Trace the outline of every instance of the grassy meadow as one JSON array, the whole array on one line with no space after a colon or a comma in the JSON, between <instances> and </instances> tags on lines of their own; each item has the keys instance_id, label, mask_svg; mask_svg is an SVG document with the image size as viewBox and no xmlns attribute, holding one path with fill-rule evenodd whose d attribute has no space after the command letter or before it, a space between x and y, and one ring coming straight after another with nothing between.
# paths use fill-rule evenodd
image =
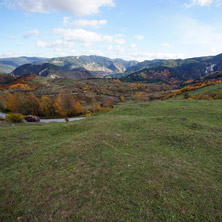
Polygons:
<instances>
[{"instance_id":1,"label":"grassy meadow","mask_svg":"<svg viewBox=\"0 0 222 222\"><path fill-rule=\"evenodd\" d=\"M13 124L0 122L0 221L8 222L13 221L57 221L180 221L222 221L222 101L184 100L171 100L142 103L128 102L115 107L112 111L105 113L100 113L90 118L76 122L43 124L39 123L23 124Z\"/></svg>"},{"instance_id":2,"label":"grassy meadow","mask_svg":"<svg viewBox=\"0 0 222 222\"><path fill-rule=\"evenodd\" d=\"M202 88L189 91L181 94L176 97L176 99L180 99L179 100L183 98L184 94L187 93L190 97L190 95L198 97L199 96L202 94L205 94L213 92L219 92L217 91L222 90L222 84L217 84L208 86Z\"/></svg>"}]
</instances>

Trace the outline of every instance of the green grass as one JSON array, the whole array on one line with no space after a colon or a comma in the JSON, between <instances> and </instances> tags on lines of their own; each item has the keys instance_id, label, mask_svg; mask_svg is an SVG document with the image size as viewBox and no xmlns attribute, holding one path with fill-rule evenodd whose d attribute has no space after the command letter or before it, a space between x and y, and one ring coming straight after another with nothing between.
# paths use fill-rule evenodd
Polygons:
<instances>
[{"instance_id":1,"label":"green grass","mask_svg":"<svg viewBox=\"0 0 222 222\"><path fill-rule=\"evenodd\" d=\"M17 221L17 217L22 217L22 221L148 221L222 221L221 205L222 183L222 151L222 101L167 101L147 103L127 103L119 106L107 113L103 113L88 119L75 122L42 124L16 124L0 123L0 158L1 162L0 191L0 221Z\"/></svg>"},{"instance_id":2,"label":"green grass","mask_svg":"<svg viewBox=\"0 0 222 222\"><path fill-rule=\"evenodd\" d=\"M212 92L222 90L222 84L216 84L214 85L213 85L205 87L199 89L186 92L189 95L195 96L197 97L201 95L201 94L205 94L207 92ZM175 98L180 99L184 96L184 94L186 93L183 93Z\"/></svg>"}]
</instances>

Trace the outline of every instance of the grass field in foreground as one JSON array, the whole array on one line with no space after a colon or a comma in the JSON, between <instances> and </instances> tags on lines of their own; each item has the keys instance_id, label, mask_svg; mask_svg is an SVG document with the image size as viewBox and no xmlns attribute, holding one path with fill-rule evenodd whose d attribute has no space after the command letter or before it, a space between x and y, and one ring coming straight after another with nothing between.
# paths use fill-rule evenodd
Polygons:
<instances>
[{"instance_id":1,"label":"grass field in foreground","mask_svg":"<svg viewBox=\"0 0 222 222\"><path fill-rule=\"evenodd\" d=\"M1 163L0 176L0 221L37 221L41 222L48 221L166 221L222 221L222 215L221 207L222 199L222 101L186 101L169 101L145 103L127 103L119 106L107 113L103 113L88 119L74 122L64 123L36 124L16 124L0 123L0 159Z\"/></svg>"}]
</instances>

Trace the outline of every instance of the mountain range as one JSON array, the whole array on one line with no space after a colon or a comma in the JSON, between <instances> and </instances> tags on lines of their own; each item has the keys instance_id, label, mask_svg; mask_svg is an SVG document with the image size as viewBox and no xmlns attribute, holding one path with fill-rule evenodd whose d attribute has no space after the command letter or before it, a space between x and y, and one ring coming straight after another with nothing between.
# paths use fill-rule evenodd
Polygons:
<instances>
[{"instance_id":1,"label":"mountain range","mask_svg":"<svg viewBox=\"0 0 222 222\"><path fill-rule=\"evenodd\" d=\"M127 61L120 59L111 59L106 57L96 56L74 56L54 58L49 59L45 58L31 57L33 58L24 57L4 59L0 59L0 69L4 73L7 68L9 73L13 66L15 69L10 73L14 75L19 76L31 73L42 76L47 76L51 78L64 78L81 79L110 77L115 78L120 78L125 81L137 81L158 82L162 82L170 84L177 83L193 79L197 79L208 75L211 73L222 70L222 54L215 56L211 56L192 58L181 60L183 59L167 60L149 60L141 62L133 61Z\"/></svg>"},{"instance_id":2,"label":"mountain range","mask_svg":"<svg viewBox=\"0 0 222 222\"><path fill-rule=\"evenodd\" d=\"M42 65L46 63L49 64L54 65L53 71L55 71L55 68L59 66L58 71L68 72L70 71L72 72L77 70L75 69L83 68L94 74L94 76L99 77L103 77L111 74L118 73L123 73L130 67L138 63L137 61L127 61L120 59L111 59L106 57L98 56L70 56L66 57L61 57L48 59L46 58L42 58L32 57L34 58L23 57L3 59L0 59L0 73L18 73L17 68L19 68L19 75L27 74L26 72L28 68L27 64L29 64L31 70L31 65ZM21 72L24 67L24 72ZM49 69L53 67L50 65ZM40 73L33 73L38 75ZM38 67L41 69L41 66ZM43 65L46 66L48 65Z\"/></svg>"},{"instance_id":3,"label":"mountain range","mask_svg":"<svg viewBox=\"0 0 222 222\"><path fill-rule=\"evenodd\" d=\"M32 63L41 61L45 61L46 59L47 58L35 57L16 57L12 58L4 58L0 59L0 73L2 73L6 74L10 73L15 69L20 66L28 63Z\"/></svg>"},{"instance_id":4,"label":"mountain range","mask_svg":"<svg viewBox=\"0 0 222 222\"><path fill-rule=\"evenodd\" d=\"M76 68L71 69L73 70L68 70L49 63L44 63L42 64L26 64L19 67L15 69L12 73L15 76L20 76L28 74L34 74L45 77L54 78L61 78L80 79L85 79L96 78L96 76L91 72L82 67Z\"/></svg>"},{"instance_id":5,"label":"mountain range","mask_svg":"<svg viewBox=\"0 0 222 222\"><path fill-rule=\"evenodd\" d=\"M171 60L160 60L146 61L137 64L127 69L122 78L129 81L138 81L163 82L171 84L199 78L209 75L211 73L222 70L222 54L215 56L201 57L193 58L182 60L183 59Z\"/></svg>"}]
</instances>

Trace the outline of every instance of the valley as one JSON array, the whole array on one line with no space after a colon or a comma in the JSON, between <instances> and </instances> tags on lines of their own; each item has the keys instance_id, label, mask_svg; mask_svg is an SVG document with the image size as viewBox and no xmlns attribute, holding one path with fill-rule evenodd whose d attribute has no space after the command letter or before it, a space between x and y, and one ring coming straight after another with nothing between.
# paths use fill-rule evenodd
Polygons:
<instances>
[{"instance_id":1,"label":"valley","mask_svg":"<svg viewBox=\"0 0 222 222\"><path fill-rule=\"evenodd\" d=\"M58 62L25 64L15 69L12 74L0 74L0 112L0 116L0 144L1 178L0 221L48 221L48 217L52 221L196 221L218 221L222 220L220 195L221 191L222 103L222 73L219 59L217 65L209 67L213 58L201 58L200 63L187 61L171 61L157 60L149 62L153 67L140 69L145 64L136 63L140 70L129 74L103 70L98 71L86 69L89 65L79 67L71 66L65 67L64 62L58 66ZM40 115L40 123L22 123L22 115ZM4 120L5 113L21 114L21 124ZM65 118L78 119L78 121L66 121ZM133 66L125 71L134 70Z\"/></svg>"}]
</instances>

